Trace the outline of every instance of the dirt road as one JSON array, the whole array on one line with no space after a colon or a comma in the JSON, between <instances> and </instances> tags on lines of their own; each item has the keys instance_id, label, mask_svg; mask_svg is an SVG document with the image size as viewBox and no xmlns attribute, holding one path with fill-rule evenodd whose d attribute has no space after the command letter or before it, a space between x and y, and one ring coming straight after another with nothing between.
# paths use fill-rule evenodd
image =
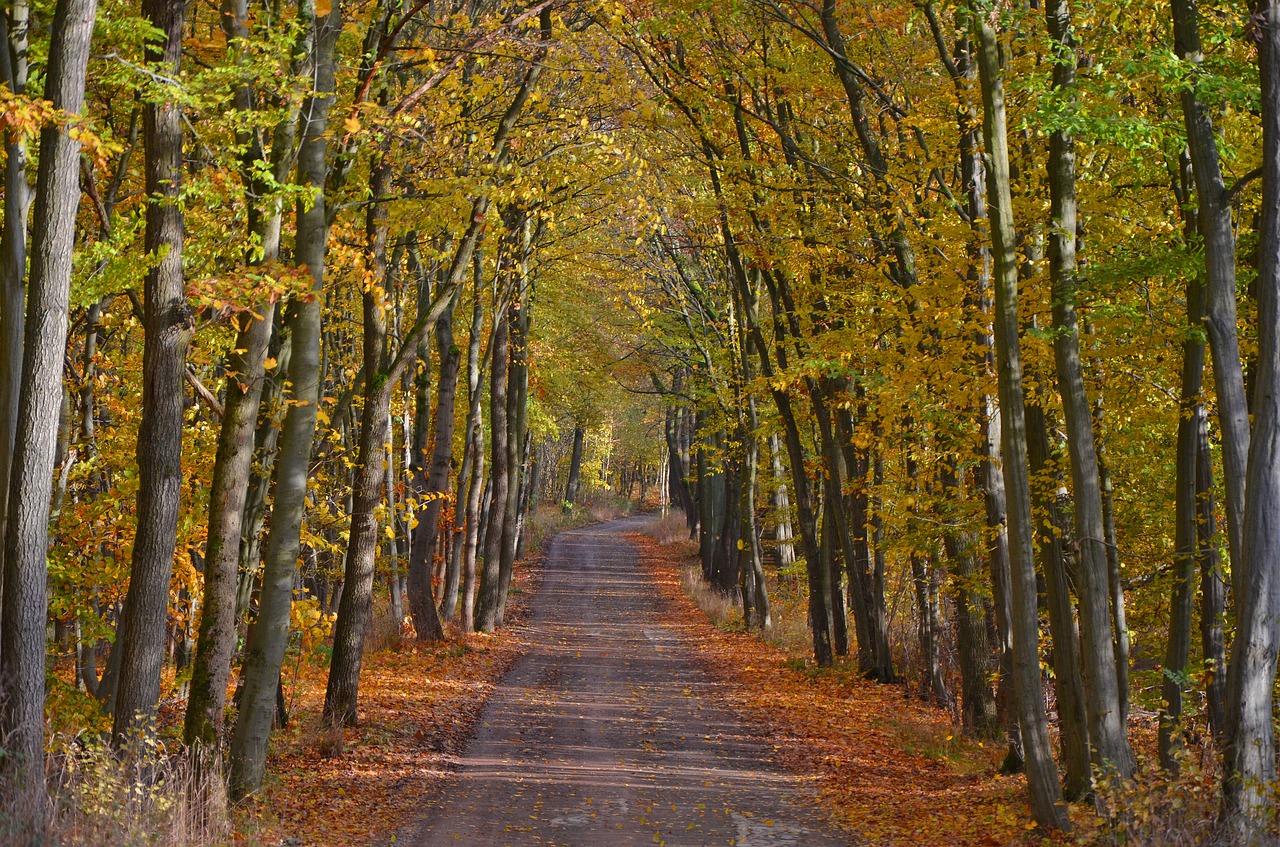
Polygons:
<instances>
[{"instance_id":1,"label":"dirt road","mask_svg":"<svg viewBox=\"0 0 1280 847\"><path fill-rule=\"evenodd\" d=\"M552 545L541 590L533 605L530 653L509 672L488 703L456 776L442 787L411 842L421 847L559 845L563 847L630 845L773 847L778 844L829 847L851 843L824 826L798 781L771 763L769 752L732 713L717 704L713 682L695 665L676 628L659 620L659 596L622 534L642 527L644 519L631 517L561 534Z\"/></svg>"}]
</instances>

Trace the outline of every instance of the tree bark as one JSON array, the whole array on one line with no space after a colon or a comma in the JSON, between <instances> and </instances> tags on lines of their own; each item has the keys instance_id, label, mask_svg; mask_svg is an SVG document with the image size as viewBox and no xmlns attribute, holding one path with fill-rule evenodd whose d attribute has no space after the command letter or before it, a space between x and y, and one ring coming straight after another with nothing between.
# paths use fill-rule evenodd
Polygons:
<instances>
[{"instance_id":1,"label":"tree bark","mask_svg":"<svg viewBox=\"0 0 1280 847\"><path fill-rule=\"evenodd\" d=\"M501 559L507 495L509 483L507 441L508 437L507 414L509 325L505 311L495 312L491 344L492 351L489 400L491 433L490 438L490 492L491 502L485 536L483 567L480 579L475 625L477 631L492 632L498 627L501 602Z\"/></svg>"},{"instance_id":2,"label":"tree bark","mask_svg":"<svg viewBox=\"0 0 1280 847\"><path fill-rule=\"evenodd\" d=\"M200 625L184 728L184 741L209 748L220 742L226 693L237 634L237 580L246 503L251 479L257 422L265 377L265 361L273 330L275 310L270 302L260 301L236 317L237 337L227 361L226 399L211 484ZM276 198L251 203L248 232L261 247L261 259L248 255L248 262L267 264L278 260L283 204ZM270 166L278 183L286 181L297 115L286 116L275 129ZM264 149L258 136L240 138L246 146L241 176L260 196L271 190L254 172L264 164ZM236 0L223 7L223 28L230 42L248 37L246 0ZM252 107L252 92L248 85L236 89L235 108L247 113Z\"/></svg>"},{"instance_id":3,"label":"tree bark","mask_svg":"<svg viewBox=\"0 0 1280 847\"><path fill-rule=\"evenodd\" d=\"M1158 744L1161 763L1166 769L1176 770L1178 762L1177 752L1182 749L1184 695L1191 645L1195 597L1194 582L1200 557L1199 451L1201 430L1206 427L1206 410L1202 399L1205 344L1201 331L1207 294L1203 274L1196 273L1189 276L1186 287L1187 323L1183 351L1178 425L1175 445L1175 544L1173 562L1173 586L1162 682L1164 707L1160 722ZM1191 245L1197 229L1196 212L1185 210L1184 235ZM1190 162L1185 161L1178 200L1184 207L1189 200L1187 180Z\"/></svg>"},{"instance_id":4,"label":"tree bark","mask_svg":"<svg viewBox=\"0 0 1280 847\"><path fill-rule=\"evenodd\" d=\"M479 295L479 264L478 257L474 264L476 292L469 334L467 359L468 411L464 434L464 459L459 473L458 496L447 575L452 573L452 579L447 577L440 615L447 622L454 618L461 588L466 597L463 632L470 632L473 624L474 596L474 543L468 548L469 530L474 524L479 504L483 438L480 419L481 335L483 324L483 303ZM463 562L469 548L472 558Z\"/></svg>"},{"instance_id":5,"label":"tree bark","mask_svg":"<svg viewBox=\"0 0 1280 847\"><path fill-rule=\"evenodd\" d=\"M1058 387L1062 400L1072 479L1082 667L1094 763L1126 780L1132 773L1133 761L1122 716L1110 607L1108 567L1100 483L1091 409L1084 381L1076 310L1077 288L1077 210L1074 136L1057 128L1050 133L1048 167L1050 195L1049 267L1052 284L1053 339ZM1046 0L1045 15L1053 47L1053 88L1073 102L1077 59L1068 0Z\"/></svg>"},{"instance_id":6,"label":"tree bark","mask_svg":"<svg viewBox=\"0 0 1280 847\"><path fill-rule=\"evenodd\" d=\"M1033 482L1032 493L1035 511L1044 515L1036 527L1038 555L1044 580L1046 609L1049 620L1062 763L1065 771L1063 785L1065 798L1075 800L1088 795L1092 782L1089 710L1084 688L1080 656L1080 643L1072 601L1066 548L1071 540L1070 526L1063 516L1056 489L1063 483L1054 471L1047 416L1042 406L1032 401L1026 409L1029 466Z\"/></svg>"},{"instance_id":7,"label":"tree bark","mask_svg":"<svg viewBox=\"0 0 1280 847\"><path fill-rule=\"evenodd\" d=\"M581 467L583 455L585 432L581 426L575 425L568 477L565 492L565 505L570 506L576 505L580 480Z\"/></svg>"},{"instance_id":8,"label":"tree bark","mask_svg":"<svg viewBox=\"0 0 1280 847\"><path fill-rule=\"evenodd\" d=\"M418 521L413 537L408 568L410 609L419 642L437 642L445 639L431 584L431 562L437 543L439 518L444 498L448 496L453 449L455 403L461 353L454 343L452 324L455 298L436 325L436 339L440 363L436 407L433 425L435 442L427 474L420 470L417 482L420 503ZM457 571L454 567L452 598L448 589L450 579L446 578L446 607L451 609L457 598ZM421 470L427 465L427 456L421 452L413 458L415 465ZM419 451L425 451L425 442L416 446Z\"/></svg>"},{"instance_id":9,"label":"tree bark","mask_svg":"<svg viewBox=\"0 0 1280 847\"><path fill-rule=\"evenodd\" d=\"M0 233L0 599L3 595L4 575L4 543L10 476L18 422L23 358L25 281L27 269L27 216L32 194L27 179L27 147L23 138L5 136L4 212L3 229ZM29 23L29 8L25 0L15 0L0 15L0 77L14 95L25 96L29 69L27 56Z\"/></svg>"},{"instance_id":10,"label":"tree bark","mask_svg":"<svg viewBox=\"0 0 1280 847\"><path fill-rule=\"evenodd\" d=\"M509 361L506 414L508 430L506 440L508 478L500 548L497 626L503 625L518 543L519 515L519 499L523 481L525 431L527 422L529 302L527 289L528 281L522 267L520 284L524 292L508 310L507 320L509 325ZM527 234L525 248L529 249ZM526 221L526 233L530 227Z\"/></svg>"},{"instance_id":11,"label":"tree bark","mask_svg":"<svg viewBox=\"0 0 1280 847\"><path fill-rule=\"evenodd\" d=\"M327 167L327 125L335 84L335 47L342 20L341 4L334 2L326 19L316 19L312 0L305 0L299 14L315 88L302 107L298 159L298 184L311 194L311 202L299 201L294 261L309 271L316 295L296 301L291 326L290 380L293 395L281 429L275 488L255 636L247 645L239 710L231 748L231 794L238 798L259 791L262 785L268 741L274 718L281 667L287 643L310 460L320 393L321 300L328 235L324 186Z\"/></svg>"},{"instance_id":12,"label":"tree bark","mask_svg":"<svg viewBox=\"0 0 1280 847\"><path fill-rule=\"evenodd\" d=\"M1246 568L1244 593L1237 594L1237 628L1228 671L1227 698L1227 737L1222 818L1231 837L1238 843L1273 843L1273 782L1277 779L1273 703L1280 635L1280 0L1259 0L1254 18L1259 47L1263 142L1261 225L1259 230L1257 293L1258 369L1252 387L1254 425L1250 447L1241 551ZM1220 364L1215 354L1215 373Z\"/></svg>"},{"instance_id":13,"label":"tree bark","mask_svg":"<svg viewBox=\"0 0 1280 847\"><path fill-rule=\"evenodd\" d=\"M181 193L183 166L181 109L176 101L143 104L147 194L145 248L155 263L146 274L144 294L144 346L142 412L137 455L139 473L138 520L124 620L121 672L112 736L114 745L121 746L136 732L153 733L164 657L165 624L182 492L182 431L184 408L186 351L192 329L185 297L182 255L184 228ZM180 65L185 7L183 0L143 0L144 16L165 35L162 44L148 46L148 57L176 77Z\"/></svg>"},{"instance_id":14,"label":"tree bark","mask_svg":"<svg viewBox=\"0 0 1280 847\"><path fill-rule=\"evenodd\" d=\"M956 642L961 680L960 702L962 726L970 736L982 739L993 739L999 736L1000 728L995 699L989 679L992 671L986 614L982 595L977 538L972 534L949 529L944 536L943 542L948 559L952 562L951 585L955 602ZM953 454L942 467L942 482L946 502L962 503L966 494L961 484L959 457ZM949 523L951 516L945 512L939 516L944 524Z\"/></svg>"},{"instance_id":15,"label":"tree bark","mask_svg":"<svg viewBox=\"0 0 1280 847\"><path fill-rule=\"evenodd\" d=\"M0 656L4 656L0 680L0 734L7 754L0 764L0 788L8 807L30 818L16 820L20 827L30 823L32 839L39 837L44 821L44 759L45 631L47 620L47 558L51 488L66 341L76 214L79 198L79 141L51 122L41 132L21 381L4 540L4 587L0 617ZM77 116L83 110L86 73L97 0L59 0L55 10L44 94L54 108Z\"/></svg>"},{"instance_id":16,"label":"tree bark","mask_svg":"<svg viewBox=\"0 0 1280 847\"><path fill-rule=\"evenodd\" d=\"M1002 68L996 34L986 9L975 5L972 11L982 92L984 140L987 153L987 198L993 243L996 359L1011 559L1011 597L1014 679L1033 817L1042 827L1067 830L1071 826L1060 800L1057 770L1050 747L1039 667L1039 638L1033 546L1017 291L1016 233L1012 209Z\"/></svg>"},{"instance_id":17,"label":"tree bark","mask_svg":"<svg viewBox=\"0 0 1280 847\"><path fill-rule=\"evenodd\" d=\"M1195 86L1188 83L1181 93L1182 108L1195 179L1199 222L1205 257L1207 294L1205 325L1212 354L1219 420L1222 431L1222 449L1229 548L1231 553L1233 594L1242 598L1249 587L1248 570L1251 564L1243 555L1242 541L1247 467L1250 448L1249 413L1242 371L1237 327L1235 239L1230 198L1222 174L1215 133L1208 105L1198 98ZM1204 61L1199 30L1199 12L1195 0L1171 0L1175 55L1196 68Z\"/></svg>"},{"instance_id":18,"label":"tree bark","mask_svg":"<svg viewBox=\"0 0 1280 847\"><path fill-rule=\"evenodd\" d=\"M333 650L322 717L328 726L356 726L358 691L366 630L372 613L372 595L379 535L376 510L382 500L387 443L390 437L390 404L395 381L387 370L387 327L382 291L387 275L387 244L389 220L386 198L391 176L387 149L380 150L370 172L370 194L373 199L368 208L366 227L366 260L370 280L362 295L363 319L363 361L366 377L356 461L352 477L351 517L344 563L343 591L335 624Z\"/></svg>"}]
</instances>

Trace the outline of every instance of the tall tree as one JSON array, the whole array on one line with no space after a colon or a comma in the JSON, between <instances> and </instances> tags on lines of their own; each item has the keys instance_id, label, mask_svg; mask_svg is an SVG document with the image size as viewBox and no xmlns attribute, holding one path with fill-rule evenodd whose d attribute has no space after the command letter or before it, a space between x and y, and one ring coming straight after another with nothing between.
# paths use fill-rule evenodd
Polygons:
<instances>
[{"instance_id":1,"label":"tall tree","mask_svg":"<svg viewBox=\"0 0 1280 847\"><path fill-rule=\"evenodd\" d=\"M25 286L27 266L27 219L32 193L28 183L26 142L21 136L8 136L5 140L4 205L3 229L0 233L0 596L4 585L3 549L11 468L18 417L18 407L21 384ZM14 95L25 96L29 72L28 51L29 9L27 3L12 2L0 15L0 78Z\"/></svg>"},{"instance_id":2,"label":"tall tree","mask_svg":"<svg viewBox=\"0 0 1280 847\"><path fill-rule=\"evenodd\" d=\"M1013 655L1014 681L1032 811L1037 822L1044 827L1067 830L1070 825L1062 804L1057 771L1050 746L1039 665L1039 633L1034 562L1021 349L1019 337L1017 239L1012 206L1003 71L992 9L974 2L972 14L983 106L983 133L987 156L987 198L994 264L996 370L999 396L1011 567Z\"/></svg>"},{"instance_id":3,"label":"tall tree","mask_svg":"<svg viewBox=\"0 0 1280 847\"><path fill-rule=\"evenodd\" d=\"M275 305L260 299L235 316L236 338L227 363L226 398L211 483L200 624L184 728L187 744L215 745L221 732L227 685L236 638L237 580L242 535L250 485L259 409L266 379L265 362L274 327ZM254 246L247 253L246 262L268 265L279 260L283 205L274 188L287 181L296 129L297 112L290 111L275 127L268 152L263 132L241 132L237 140L243 147L242 176L250 192L247 229ZM222 21L233 61L240 62L248 47L248 0L236 0L223 6ZM253 90L247 83L235 89L233 105L245 114L253 108ZM263 178L258 169L269 166L272 179Z\"/></svg>"},{"instance_id":4,"label":"tall tree","mask_svg":"<svg viewBox=\"0 0 1280 847\"><path fill-rule=\"evenodd\" d=\"M1236 844L1274 843L1272 785L1277 777L1273 703L1280 635L1280 0L1259 0L1253 21L1259 47L1262 129L1262 199L1258 254L1258 369L1252 388L1254 426L1250 448L1241 552L1246 569L1246 592L1237 595L1237 630L1228 671L1228 706L1222 819Z\"/></svg>"},{"instance_id":5,"label":"tall tree","mask_svg":"<svg viewBox=\"0 0 1280 847\"><path fill-rule=\"evenodd\" d=\"M8 805L38 828L43 825L45 648L50 501L61 396L79 183L80 139L65 123L49 122L41 132L21 382L4 540L4 587L0 617L0 737L5 738L6 755L0 765L0 788ZM59 0L55 8L44 95L54 108L77 117L84 107L85 85L97 0Z\"/></svg>"},{"instance_id":6,"label":"tall tree","mask_svg":"<svg viewBox=\"0 0 1280 847\"><path fill-rule=\"evenodd\" d=\"M308 476L320 393L321 298L328 238L324 185L327 172L328 120L335 84L336 44L342 21L342 3L334 2L325 18L317 17L314 0L303 0L299 8L299 22L304 43L301 52L315 87L301 107L300 144L297 156L297 182L309 195L298 203L294 261L311 275L315 295L298 298L293 305L289 374L292 401L284 418L276 467L275 497L272 509L255 634L247 645L239 707L231 749L231 783L233 795L241 797L261 789L289 627Z\"/></svg>"},{"instance_id":7,"label":"tall tree","mask_svg":"<svg viewBox=\"0 0 1280 847\"><path fill-rule=\"evenodd\" d=\"M147 201L145 247L151 263L144 287L144 344L142 414L137 453L139 470L138 521L123 622L121 667L112 735L115 744L122 744L136 731L152 732L160 694L160 679L164 658L165 626L182 494L182 429L184 412L186 351L192 331L191 314L185 300L183 261L184 226L182 204L183 145L182 113L172 91L144 104L144 138ZM162 35L162 42L148 44L147 57L168 77L177 78L182 54L185 0L143 0L143 14Z\"/></svg>"},{"instance_id":8,"label":"tall tree","mask_svg":"<svg viewBox=\"0 0 1280 847\"><path fill-rule=\"evenodd\" d=\"M1076 309L1077 291L1077 218L1075 139L1070 129L1058 127L1050 131L1048 169L1050 193L1049 264L1052 287L1056 371L1067 433L1074 498L1075 543L1078 550L1077 583L1084 682L1088 704L1090 738L1098 764L1126 780L1134 769L1124 721L1110 612L1107 551L1103 522L1102 494L1093 429L1092 413L1084 382ZM1044 13L1053 49L1053 88L1066 100L1068 112L1075 100L1076 51L1068 0L1047 0Z\"/></svg>"}]
</instances>

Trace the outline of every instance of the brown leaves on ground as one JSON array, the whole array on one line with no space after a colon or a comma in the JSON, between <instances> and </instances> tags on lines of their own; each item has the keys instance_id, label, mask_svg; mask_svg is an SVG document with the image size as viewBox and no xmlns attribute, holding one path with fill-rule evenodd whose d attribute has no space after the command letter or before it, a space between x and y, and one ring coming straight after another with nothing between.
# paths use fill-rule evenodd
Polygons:
<instances>
[{"instance_id":1,"label":"brown leaves on ground","mask_svg":"<svg viewBox=\"0 0 1280 847\"><path fill-rule=\"evenodd\" d=\"M686 564L680 547L661 547L647 535L633 534L628 537L636 545L665 599L669 621L679 628L708 671L724 685L721 689L728 705L760 729L787 768L814 781L823 805L837 821L863 841L878 845L1006 845L1027 838L1033 825L1024 799L1024 778L998 775L1001 750L994 741L983 746L960 737L947 713L903 696L902 687L880 685L858 678L855 671L803 669L797 658L746 633L727 632L712 625L680 586L679 569Z\"/></svg>"},{"instance_id":2,"label":"brown leaves on ground","mask_svg":"<svg viewBox=\"0 0 1280 847\"><path fill-rule=\"evenodd\" d=\"M468 634L438 646L417 646L410 635L400 647L367 654L361 676L359 726L343 731L341 740L322 730L321 717L328 668L304 666L299 672L289 727L274 734L267 789L242 821L242 842L310 847L334 847L385 842L399 828L417 821L422 799L448 774L471 734L482 707L498 681L526 650L522 624L541 569L539 561L518 568L507 612L507 626L494 635ZM286 667L286 692L294 684Z\"/></svg>"}]
</instances>

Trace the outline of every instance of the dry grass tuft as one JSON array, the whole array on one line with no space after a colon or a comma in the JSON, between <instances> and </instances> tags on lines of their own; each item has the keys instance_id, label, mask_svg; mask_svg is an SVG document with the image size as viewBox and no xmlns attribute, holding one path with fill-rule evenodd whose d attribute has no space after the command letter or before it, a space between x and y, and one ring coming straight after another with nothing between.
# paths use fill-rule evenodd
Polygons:
<instances>
[{"instance_id":1,"label":"dry grass tuft","mask_svg":"<svg viewBox=\"0 0 1280 847\"><path fill-rule=\"evenodd\" d=\"M703 579L700 567L696 564L686 564L680 568L680 581L683 590L706 615L712 624L722 629L741 629L743 625L742 610L735 597L718 591Z\"/></svg>"},{"instance_id":2,"label":"dry grass tuft","mask_svg":"<svg viewBox=\"0 0 1280 847\"><path fill-rule=\"evenodd\" d=\"M319 756L328 759L339 758L343 755L345 748L345 739L343 727L334 725L329 725L321 730L316 742L316 749Z\"/></svg>"},{"instance_id":3,"label":"dry grass tuft","mask_svg":"<svg viewBox=\"0 0 1280 847\"><path fill-rule=\"evenodd\" d=\"M231 816L219 757L195 755L185 748L170 750L154 737L142 737L116 752L103 737L81 736L56 740L46 766L48 794L32 828L32 816L19 814L13 809L0 811L0 844L47 844L62 847L100 847L107 844L128 847L189 847L227 843L231 836Z\"/></svg>"},{"instance_id":4,"label":"dry grass tuft","mask_svg":"<svg viewBox=\"0 0 1280 847\"><path fill-rule=\"evenodd\" d=\"M656 517L643 531L663 546L674 545L689 539L689 535L686 517L682 510L670 510L663 516Z\"/></svg>"}]
</instances>

